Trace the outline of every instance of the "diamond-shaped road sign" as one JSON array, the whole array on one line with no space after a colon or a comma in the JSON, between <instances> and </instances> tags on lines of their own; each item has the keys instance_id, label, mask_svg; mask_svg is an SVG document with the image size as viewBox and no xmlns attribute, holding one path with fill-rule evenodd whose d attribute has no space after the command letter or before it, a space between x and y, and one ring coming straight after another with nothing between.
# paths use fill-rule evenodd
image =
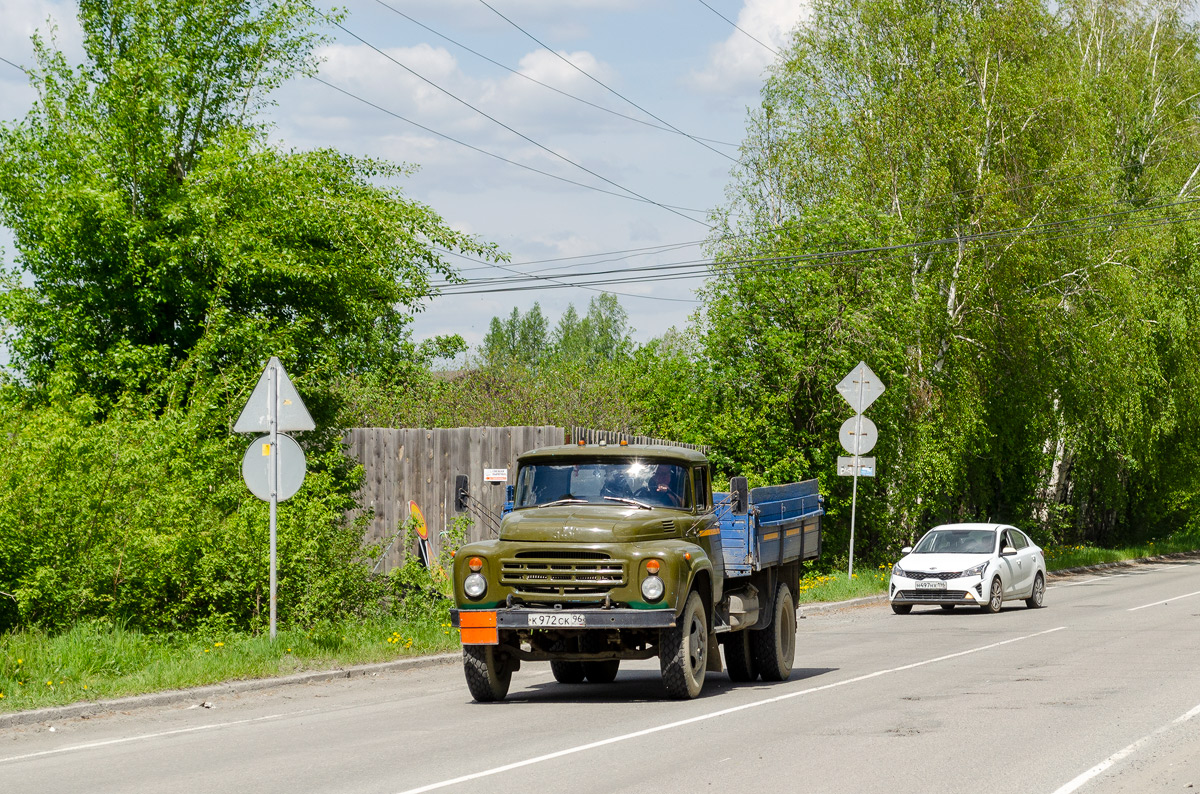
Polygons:
<instances>
[{"instance_id":1,"label":"diamond-shaped road sign","mask_svg":"<svg viewBox=\"0 0 1200 794\"><path fill-rule=\"evenodd\" d=\"M315 429L315 424L278 358L273 356L265 368L251 396L247 402L233 428L234 432L245 433L261 433L270 431L270 416L273 410L270 404L270 379L273 369L278 380L277 385L278 405L277 432L307 431Z\"/></svg>"},{"instance_id":2,"label":"diamond-shaped road sign","mask_svg":"<svg viewBox=\"0 0 1200 794\"><path fill-rule=\"evenodd\" d=\"M884 392L885 388L881 381L864 362L860 362L842 381L837 384L836 389L850 405L856 413L862 413Z\"/></svg>"}]
</instances>

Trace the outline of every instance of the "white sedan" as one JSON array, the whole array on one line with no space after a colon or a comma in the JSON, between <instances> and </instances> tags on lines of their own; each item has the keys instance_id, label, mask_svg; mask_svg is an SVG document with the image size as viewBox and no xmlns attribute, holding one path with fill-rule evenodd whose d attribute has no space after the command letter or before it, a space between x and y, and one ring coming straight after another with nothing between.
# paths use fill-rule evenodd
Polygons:
<instances>
[{"instance_id":1,"label":"white sedan","mask_svg":"<svg viewBox=\"0 0 1200 794\"><path fill-rule=\"evenodd\" d=\"M902 549L904 556L892 569L888 598L896 614L908 614L914 605L937 605L948 612L958 605L976 605L986 612L998 613L1005 601L1023 600L1029 608L1042 608L1045 593L1046 565L1042 550L1021 531L1012 526L992 524L964 523L937 526L925 534L915 547Z\"/></svg>"}]
</instances>

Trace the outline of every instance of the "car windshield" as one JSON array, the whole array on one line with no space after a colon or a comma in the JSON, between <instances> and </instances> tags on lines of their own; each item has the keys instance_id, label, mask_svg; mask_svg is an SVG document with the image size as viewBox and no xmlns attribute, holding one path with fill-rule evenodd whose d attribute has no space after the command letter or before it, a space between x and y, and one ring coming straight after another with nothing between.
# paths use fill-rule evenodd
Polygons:
<instances>
[{"instance_id":1,"label":"car windshield","mask_svg":"<svg viewBox=\"0 0 1200 794\"><path fill-rule=\"evenodd\" d=\"M556 464L542 463L524 465L519 469L514 496L514 508L538 507L556 503L597 503L601 504L632 503L642 507L689 507L690 500L687 486L687 468L678 464L633 460L602 460Z\"/></svg>"},{"instance_id":2,"label":"car windshield","mask_svg":"<svg viewBox=\"0 0 1200 794\"><path fill-rule=\"evenodd\" d=\"M994 549L996 533L991 530L935 530L927 533L918 543L911 553L916 554L953 553L972 554L990 554Z\"/></svg>"}]
</instances>

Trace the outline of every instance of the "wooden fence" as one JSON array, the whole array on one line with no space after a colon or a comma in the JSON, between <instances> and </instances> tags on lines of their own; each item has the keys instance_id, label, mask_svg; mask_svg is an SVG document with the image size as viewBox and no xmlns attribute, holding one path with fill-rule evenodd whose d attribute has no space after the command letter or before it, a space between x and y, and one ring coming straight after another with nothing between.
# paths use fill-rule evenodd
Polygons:
<instances>
[{"instance_id":1,"label":"wooden fence","mask_svg":"<svg viewBox=\"0 0 1200 794\"><path fill-rule=\"evenodd\" d=\"M441 534L454 518L454 480L456 474L468 474L472 499L469 512L475 521L468 533L468 541L491 537L488 515L501 516L505 493L505 482L484 483L484 469L507 469L511 480L517 456L534 448L564 443L564 429L551 426L532 427L487 427L444 429L353 428L345 438L349 454L364 466L365 482L352 518L369 510L374 511L365 538L368 543L391 542L411 513L410 502L415 502L425 519L435 554L441 550ZM407 551L398 538L385 555L378 569L385 571L401 564Z\"/></svg>"},{"instance_id":2,"label":"wooden fence","mask_svg":"<svg viewBox=\"0 0 1200 794\"><path fill-rule=\"evenodd\" d=\"M514 481L517 457L525 451L568 442L566 429L552 426L425 429L353 428L345 438L349 454L364 466L364 484L351 518L373 511L365 537L366 542L391 544L377 566L382 572L401 565L406 554L415 550L404 546L398 532L411 515L410 502L415 502L424 517L435 554L442 549L442 533L455 518L453 489L456 474L468 474L470 500L468 514L475 520L466 537L470 541L492 537L492 523L502 515L506 481L485 482L484 470L506 470L508 484ZM706 448L640 436L574 427L569 430L570 441L620 443L685 446L706 452Z\"/></svg>"},{"instance_id":3,"label":"wooden fence","mask_svg":"<svg viewBox=\"0 0 1200 794\"><path fill-rule=\"evenodd\" d=\"M623 440L630 444L641 445L684 447L706 453L710 447L703 445L699 445L613 431L598 430L580 427L572 427L568 434L567 443L575 443L581 440L589 444L603 441L609 444L617 444Z\"/></svg>"}]
</instances>

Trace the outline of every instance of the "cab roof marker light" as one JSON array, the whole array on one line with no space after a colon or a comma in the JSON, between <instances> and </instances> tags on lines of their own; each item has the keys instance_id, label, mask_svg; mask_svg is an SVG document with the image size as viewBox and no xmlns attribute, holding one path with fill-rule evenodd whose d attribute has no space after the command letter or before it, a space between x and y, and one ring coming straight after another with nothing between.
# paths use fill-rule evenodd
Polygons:
<instances>
[{"instance_id":1,"label":"cab roof marker light","mask_svg":"<svg viewBox=\"0 0 1200 794\"><path fill-rule=\"evenodd\" d=\"M620 446L628 446L628 442L626 439L622 439L618 442Z\"/></svg>"}]
</instances>

